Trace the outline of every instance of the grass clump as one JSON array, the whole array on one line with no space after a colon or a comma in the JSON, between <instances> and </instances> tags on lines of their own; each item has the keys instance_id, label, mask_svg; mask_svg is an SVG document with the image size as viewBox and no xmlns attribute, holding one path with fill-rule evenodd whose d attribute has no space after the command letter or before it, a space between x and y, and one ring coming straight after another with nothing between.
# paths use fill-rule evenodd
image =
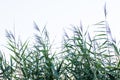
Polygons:
<instances>
[{"instance_id":1,"label":"grass clump","mask_svg":"<svg viewBox=\"0 0 120 80\"><path fill-rule=\"evenodd\" d=\"M52 45L50 41L49 35L46 29L46 26L41 32L39 28L35 23L35 28L37 33L35 35L35 41L33 45L31 47L28 40L24 42L21 42L21 40L17 40L12 32L5 32L7 33L8 45L5 47L9 50L10 58L9 62L7 62L5 57L3 53L1 51L0 54L0 65L1 63L0 70L0 75L1 79L8 80L119 80L120 76L119 71L120 73L120 58L119 60L120 51L116 41L113 39L111 35L112 35L108 25L106 27L106 21L101 21L93 26L102 25L97 28L100 30L96 30L95 33L94 37L90 37L89 31L88 30L84 30L82 25L79 27L72 26L72 35L68 35L66 31L65 34L62 45L62 51L60 52L52 52ZM62 57L57 56L60 54Z\"/></svg>"}]
</instances>

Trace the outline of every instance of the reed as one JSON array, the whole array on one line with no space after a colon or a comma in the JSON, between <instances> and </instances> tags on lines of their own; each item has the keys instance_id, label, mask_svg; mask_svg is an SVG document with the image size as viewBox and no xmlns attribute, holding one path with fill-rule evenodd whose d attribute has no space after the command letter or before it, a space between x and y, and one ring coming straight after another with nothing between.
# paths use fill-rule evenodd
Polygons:
<instances>
[{"instance_id":1,"label":"reed","mask_svg":"<svg viewBox=\"0 0 120 80\"><path fill-rule=\"evenodd\" d=\"M54 51L52 50L52 46L54 46L50 41L49 33L48 32L46 28L40 29L36 23L34 21L34 26L36 30L36 33L34 37L35 39L35 43L34 41L32 45L30 45L30 40L25 40L27 41L23 42L19 39L17 41L15 34L9 31L6 31L7 40L7 44L6 47L9 51L8 54L10 55L10 59L8 63L4 54L2 50L0 53L0 79L5 80L119 80L120 78L120 50L118 42L112 38L112 34L107 21L106 18L107 14L106 9L106 5L104 9L105 16L105 20L101 21L94 25L97 29L98 30L95 30L93 38L89 32L89 27L86 31L83 26L81 22L81 25L77 27L76 26L72 26L70 30L72 34L73 35L70 35L66 32L64 33L62 45L61 50L60 52ZM58 56L62 54L62 57Z\"/></svg>"}]
</instances>

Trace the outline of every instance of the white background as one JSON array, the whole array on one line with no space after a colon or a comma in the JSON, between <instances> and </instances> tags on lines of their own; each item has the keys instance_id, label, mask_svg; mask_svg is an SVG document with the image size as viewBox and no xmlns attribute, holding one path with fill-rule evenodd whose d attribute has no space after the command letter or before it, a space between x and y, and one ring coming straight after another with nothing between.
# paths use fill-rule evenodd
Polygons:
<instances>
[{"instance_id":1,"label":"white background","mask_svg":"<svg viewBox=\"0 0 120 80\"><path fill-rule=\"evenodd\" d=\"M70 23L71 24L79 26L81 20L84 26L84 27L91 26L91 25L103 20L104 20L104 5L106 1L107 7L107 11L108 13L107 18L111 29L114 37L115 37L118 39L119 39L120 31L119 32L120 20L120 0L79 0L0 0L0 46L3 51L2 47L5 43L6 45L5 29L13 31L15 27L16 36L17 35L21 37L21 39L25 40L32 37L35 31L34 29L33 22L34 21L37 23L41 30L46 24L48 30L50 34L51 39L54 39L55 37L56 42L62 41L61 40L62 35L63 37L63 28L70 27ZM93 26L90 28L94 28Z\"/></svg>"}]
</instances>

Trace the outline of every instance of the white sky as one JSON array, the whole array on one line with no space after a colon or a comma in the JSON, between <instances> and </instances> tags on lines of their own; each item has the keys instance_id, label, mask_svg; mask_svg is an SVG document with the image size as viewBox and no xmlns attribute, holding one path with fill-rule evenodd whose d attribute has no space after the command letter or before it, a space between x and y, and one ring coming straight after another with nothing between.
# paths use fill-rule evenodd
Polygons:
<instances>
[{"instance_id":1,"label":"white sky","mask_svg":"<svg viewBox=\"0 0 120 80\"><path fill-rule=\"evenodd\" d=\"M5 29L14 31L13 30L15 25L16 34L21 36L20 37L23 39L27 39L27 38L32 36L35 31L33 27L33 21L35 21L40 27L41 28L45 26L43 25L47 25L47 28L49 32L53 39L56 35L56 40L58 41L61 39L62 35L63 28L67 27L71 27L69 25L71 24L79 26L81 20L85 26L91 25L104 19L103 7L104 7L105 0L0 0L0 44L4 44L6 39L5 36ZM120 24L119 20L120 22L120 0L106 0L107 6L108 16L108 20L113 33L116 38L119 38L120 33L119 28Z\"/></svg>"}]
</instances>

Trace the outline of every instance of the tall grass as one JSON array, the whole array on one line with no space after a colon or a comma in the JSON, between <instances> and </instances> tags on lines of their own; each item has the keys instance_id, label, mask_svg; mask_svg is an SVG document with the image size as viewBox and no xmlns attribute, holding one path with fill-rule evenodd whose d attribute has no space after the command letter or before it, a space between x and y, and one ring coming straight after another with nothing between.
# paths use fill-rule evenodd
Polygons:
<instances>
[{"instance_id":1,"label":"tall grass","mask_svg":"<svg viewBox=\"0 0 120 80\"><path fill-rule=\"evenodd\" d=\"M120 80L120 50L118 42L117 42L112 38L112 34L107 21L106 18L107 14L106 10L106 6L104 9L105 16L105 20L101 21L94 25L94 27L97 27L97 30L95 30L93 38L89 32L89 27L86 31L83 26L81 22L81 25L77 27L76 26L72 26L70 31L72 32L72 35L70 35L66 32L64 33L62 45L61 50L60 52L53 52L52 47L53 46L50 40L49 34L46 28L40 29L34 21L34 26L36 30L36 33L34 37L35 39L35 43L34 41L32 45L30 45L30 40L25 40L27 41L23 42L19 39L16 39L16 35L9 31L6 31L7 41L7 43L6 48L10 51L6 54L10 54L10 59L8 63L4 54L2 50L0 53L0 79L5 80ZM63 56L62 57L58 56L59 54Z\"/></svg>"}]
</instances>

